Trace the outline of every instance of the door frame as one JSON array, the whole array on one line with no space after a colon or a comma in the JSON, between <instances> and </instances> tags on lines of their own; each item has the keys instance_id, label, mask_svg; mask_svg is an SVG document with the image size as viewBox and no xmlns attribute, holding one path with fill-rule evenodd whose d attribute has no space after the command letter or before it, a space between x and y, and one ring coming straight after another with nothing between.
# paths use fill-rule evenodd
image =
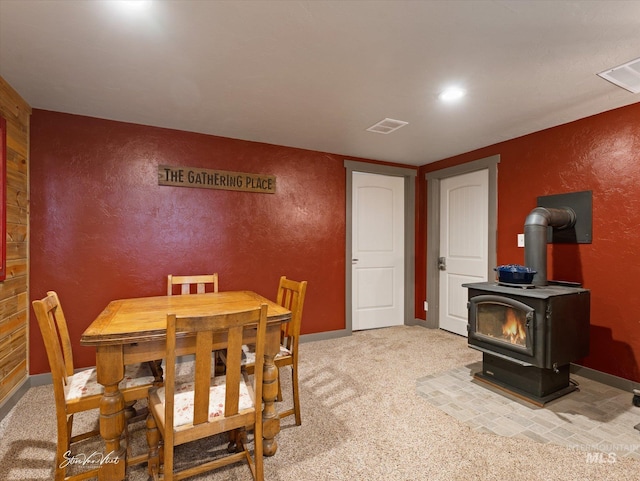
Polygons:
<instances>
[{"instance_id":1,"label":"door frame","mask_svg":"<svg viewBox=\"0 0 640 481\"><path fill-rule=\"evenodd\" d=\"M414 312L415 280L415 189L417 170L380 164L374 164L349 160L345 160L344 165L346 172L346 226L345 267L345 330L347 336L352 333L352 228L352 172L358 172L400 177L404 177L404 311L404 325L413 324L413 316L408 316Z\"/></svg>"},{"instance_id":2,"label":"door frame","mask_svg":"<svg viewBox=\"0 0 640 481\"><path fill-rule=\"evenodd\" d=\"M484 169L488 169L488 240L487 244L488 252L488 266L487 279L491 279L493 275L493 268L496 264L497 250L497 165L500 161L500 154L443 169L427 173L425 177L427 182L427 247L426 272L427 288L426 297L428 305L426 327L433 328L439 328L439 281L438 258L440 254L440 183L443 179Z\"/></svg>"}]
</instances>

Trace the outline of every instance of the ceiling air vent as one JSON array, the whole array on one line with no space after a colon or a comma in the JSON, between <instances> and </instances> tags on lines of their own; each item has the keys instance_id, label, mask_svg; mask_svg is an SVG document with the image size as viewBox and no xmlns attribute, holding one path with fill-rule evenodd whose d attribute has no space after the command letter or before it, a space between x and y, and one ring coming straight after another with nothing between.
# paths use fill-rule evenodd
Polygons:
<instances>
[{"instance_id":1,"label":"ceiling air vent","mask_svg":"<svg viewBox=\"0 0 640 481\"><path fill-rule=\"evenodd\" d=\"M598 75L616 85L633 93L640 93L640 57L627 63L609 70L597 74Z\"/></svg>"},{"instance_id":2,"label":"ceiling air vent","mask_svg":"<svg viewBox=\"0 0 640 481\"><path fill-rule=\"evenodd\" d=\"M408 124L408 122L386 118L381 121L366 129L367 131L384 134L388 134Z\"/></svg>"}]
</instances>

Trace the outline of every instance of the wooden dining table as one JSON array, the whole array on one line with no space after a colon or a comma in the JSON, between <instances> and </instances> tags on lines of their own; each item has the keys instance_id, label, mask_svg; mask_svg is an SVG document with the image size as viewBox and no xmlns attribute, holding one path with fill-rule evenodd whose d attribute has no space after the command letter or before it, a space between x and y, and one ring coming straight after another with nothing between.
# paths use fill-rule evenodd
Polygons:
<instances>
[{"instance_id":1,"label":"wooden dining table","mask_svg":"<svg viewBox=\"0 0 640 481\"><path fill-rule=\"evenodd\" d=\"M264 455L273 456L277 449L276 436L280 430L280 422L275 408L278 386L278 370L274 363L274 357L279 352L281 324L291 319L292 312L252 291L226 291L217 293L131 298L111 301L81 336L80 345L96 347L97 381L104 386L104 391L100 404L100 433L105 443L105 463L101 464L99 479L105 481L119 481L125 478L127 462L125 449L120 443L125 424L125 402L118 386L124 375L124 365L159 360L165 356L167 314L175 314L179 316L200 316L240 311L259 307L263 303L268 304L268 318L263 387L263 419ZM255 330L248 329L245 333L244 343L251 343L255 338ZM192 339L184 337L178 346L178 352L186 349ZM224 349L227 342L221 338L215 349Z\"/></svg>"}]
</instances>

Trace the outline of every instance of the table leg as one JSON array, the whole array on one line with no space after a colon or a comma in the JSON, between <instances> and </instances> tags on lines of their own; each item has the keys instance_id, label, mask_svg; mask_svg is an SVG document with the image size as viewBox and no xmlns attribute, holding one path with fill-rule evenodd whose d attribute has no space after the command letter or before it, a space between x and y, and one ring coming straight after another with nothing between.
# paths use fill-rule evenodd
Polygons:
<instances>
[{"instance_id":1,"label":"table leg","mask_svg":"<svg viewBox=\"0 0 640 481\"><path fill-rule=\"evenodd\" d=\"M119 389L119 384L124 376L124 367L122 346L105 346L98 348L96 358L98 382L104 386L104 392L100 404L100 433L105 443L105 449L103 461L100 468L98 479L102 481L119 481L125 479L126 463L126 449L120 445L120 440L125 428L125 405L124 398Z\"/></svg>"},{"instance_id":2,"label":"table leg","mask_svg":"<svg viewBox=\"0 0 640 481\"><path fill-rule=\"evenodd\" d=\"M263 372L263 391L262 395L264 403L264 407L262 416L263 424L263 454L266 456L273 456L277 450L277 445L276 436L280 430L280 420L275 408L275 401L277 397L278 387L278 370L274 362L275 355L279 352L280 336L280 325L267 326L267 340L265 348L265 360Z\"/></svg>"}]
</instances>

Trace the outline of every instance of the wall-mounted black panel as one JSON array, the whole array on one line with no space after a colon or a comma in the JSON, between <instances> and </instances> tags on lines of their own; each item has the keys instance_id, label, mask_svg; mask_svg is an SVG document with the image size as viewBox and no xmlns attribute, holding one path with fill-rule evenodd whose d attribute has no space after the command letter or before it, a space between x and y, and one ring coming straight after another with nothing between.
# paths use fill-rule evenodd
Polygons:
<instances>
[{"instance_id":1,"label":"wall-mounted black panel","mask_svg":"<svg viewBox=\"0 0 640 481\"><path fill-rule=\"evenodd\" d=\"M578 192L537 197L537 206L549 208L572 208L576 215L576 220L575 224L572 228L560 229L548 228L548 243L592 243L592 191L583 191Z\"/></svg>"}]
</instances>

